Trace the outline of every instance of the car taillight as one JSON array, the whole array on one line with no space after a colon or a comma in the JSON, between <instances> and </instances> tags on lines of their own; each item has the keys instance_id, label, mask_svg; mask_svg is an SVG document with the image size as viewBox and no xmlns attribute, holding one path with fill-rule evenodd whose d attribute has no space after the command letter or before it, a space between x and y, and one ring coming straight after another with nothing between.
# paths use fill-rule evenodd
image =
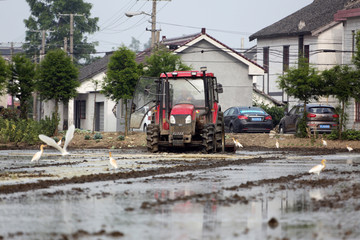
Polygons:
<instances>
[{"instance_id":1,"label":"car taillight","mask_svg":"<svg viewBox=\"0 0 360 240\"><path fill-rule=\"evenodd\" d=\"M238 118L239 119L248 119L248 117L243 115L239 115Z\"/></svg>"},{"instance_id":2,"label":"car taillight","mask_svg":"<svg viewBox=\"0 0 360 240\"><path fill-rule=\"evenodd\" d=\"M272 118L269 114L269 116L265 117L265 120L272 120Z\"/></svg>"},{"instance_id":3,"label":"car taillight","mask_svg":"<svg viewBox=\"0 0 360 240\"><path fill-rule=\"evenodd\" d=\"M339 115L338 114L334 114L333 117L334 118L339 118Z\"/></svg>"},{"instance_id":4,"label":"car taillight","mask_svg":"<svg viewBox=\"0 0 360 240\"><path fill-rule=\"evenodd\" d=\"M311 113L307 114L308 119L309 118L313 118L316 117L316 114L312 114Z\"/></svg>"}]
</instances>

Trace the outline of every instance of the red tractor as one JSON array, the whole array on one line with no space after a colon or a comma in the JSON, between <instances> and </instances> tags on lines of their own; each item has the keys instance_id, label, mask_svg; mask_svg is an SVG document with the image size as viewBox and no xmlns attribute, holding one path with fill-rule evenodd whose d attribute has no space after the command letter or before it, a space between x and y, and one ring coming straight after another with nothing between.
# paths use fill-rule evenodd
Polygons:
<instances>
[{"instance_id":1,"label":"red tractor","mask_svg":"<svg viewBox=\"0 0 360 240\"><path fill-rule=\"evenodd\" d=\"M160 149L172 149L176 147L199 147L204 153L211 153L224 151L225 145L225 138L223 118L223 113L219 104L218 94L223 92L222 85L218 83L216 78L213 73L206 73L206 67L202 67L201 71L178 71L161 74L159 80L156 80L156 95L155 106L153 113L152 123L147 127L147 147L149 151L156 152Z\"/></svg>"}]
</instances>

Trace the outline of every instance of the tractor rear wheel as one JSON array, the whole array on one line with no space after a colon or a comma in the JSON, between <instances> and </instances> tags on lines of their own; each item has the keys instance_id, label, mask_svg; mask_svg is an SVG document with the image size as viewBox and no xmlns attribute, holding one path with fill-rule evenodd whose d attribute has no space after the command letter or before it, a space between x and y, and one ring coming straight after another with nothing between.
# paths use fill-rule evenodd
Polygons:
<instances>
[{"instance_id":1,"label":"tractor rear wheel","mask_svg":"<svg viewBox=\"0 0 360 240\"><path fill-rule=\"evenodd\" d=\"M158 125L150 124L149 124L147 128L147 147L148 151L154 153L159 151L159 135L160 129Z\"/></svg>"},{"instance_id":2,"label":"tractor rear wheel","mask_svg":"<svg viewBox=\"0 0 360 240\"><path fill-rule=\"evenodd\" d=\"M216 125L216 132L215 136L216 140L216 152L224 152L225 150L225 132L223 118L223 112L219 112L218 115L218 119Z\"/></svg>"},{"instance_id":3,"label":"tractor rear wheel","mask_svg":"<svg viewBox=\"0 0 360 240\"><path fill-rule=\"evenodd\" d=\"M203 148L203 152L206 153L212 153L214 152L216 147L215 136L215 125L213 124L207 124L204 127L203 131L202 129L202 134L203 144L202 142Z\"/></svg>"}]
</instances>

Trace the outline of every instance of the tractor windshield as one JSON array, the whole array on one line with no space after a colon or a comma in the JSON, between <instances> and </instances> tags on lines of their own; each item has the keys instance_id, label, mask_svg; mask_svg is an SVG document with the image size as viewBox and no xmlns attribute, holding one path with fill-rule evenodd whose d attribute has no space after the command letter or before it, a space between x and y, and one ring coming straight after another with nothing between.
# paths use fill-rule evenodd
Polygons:
<instances>
[{"instance_id":1,"label":"tractor windshield","mask_svg":"<svg viewBox=\"0 0 360 240\"><path fill-rule=\"evenodd\" d=\"M156 86L155 81L158 78L142 77L137 83L131 105L130 127L134 130L143 128L146 124L146 127L150 121L149 118L152 114L152 111L155 105L158 94L156 94Z\"/></svg>"},{"instance_id":2,"label":"tractor windshield","mask_svg":"<svg viewBox=\"0 0 360 240\"><path fill-rule=\"evenodd\" d=\"M203 79L189 79L185 78L181 79L182 78L174 80L170 79L169 78L170 88L170 97L172 100L173 105L185 103L193 104L196 107L205 107L205 99L204 86Z\"/></svg>"}]
</instances>

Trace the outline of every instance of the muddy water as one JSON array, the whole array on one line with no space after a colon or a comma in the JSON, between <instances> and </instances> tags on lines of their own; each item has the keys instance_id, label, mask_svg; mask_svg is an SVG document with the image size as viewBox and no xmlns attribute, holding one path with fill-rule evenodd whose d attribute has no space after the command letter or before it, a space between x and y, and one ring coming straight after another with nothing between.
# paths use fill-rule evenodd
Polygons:
<instances>
[{"instance_id":1,"label":"muddy water","mask_svg":"<svg viewBox=\"0 0 360 240\"><path fill-rule=\"evenodd\" d=\"M143 152L126 152L114 151L113 156L121 167L118 171L111 169L108 163L108 154L107 150L87 151L73 151L69 157L58 156L56 152L47 150L38 164L29 163L34 151L9 151L0 153L0 239L179 239L360 239L359 223L360 219L360 199L359 173L360 155L344 153L329 155L299 155L287 152L247 152L243 151L228 155L174 154L147 154ZM318 164L323 158L327 159L327 167L319 177L310 175L306 173L313 165Z\"/></svg>"}]
</instances>

